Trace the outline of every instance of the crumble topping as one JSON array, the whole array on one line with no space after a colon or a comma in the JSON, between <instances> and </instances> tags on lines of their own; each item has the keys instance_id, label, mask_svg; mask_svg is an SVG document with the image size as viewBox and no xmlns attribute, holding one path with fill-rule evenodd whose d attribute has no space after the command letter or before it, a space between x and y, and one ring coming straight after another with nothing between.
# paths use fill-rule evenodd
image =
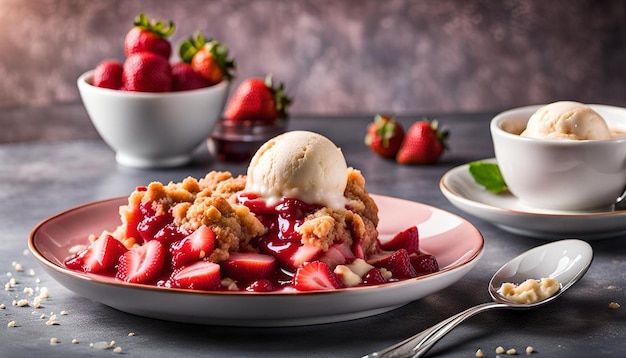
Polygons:
<instances>
[{"instance_id":1,"label":"crumble topping","mask_svg":"<svg viewBox=\"0 0 626 358\"><path fill-rule=\"evenodd\" d=\"M128 204L120 207L122 223L112 235L129 247L137 242L137 238L127 237L128 227L140 206L148 203L157 216L171 213L174 223L185 232L192 232L204 224L216 234L216 247L209 257L211 262L219 262L227 260L231 251L258 252L249 242L254 238L265 234L267 229L250 209L239 202L239 195L244 191L246 183L246 175L241 175L234 178L230 172L211 171L202 179L189 177L178 183L171 182L167 184L152 182L146 187L137 189L129 196ZM358 239L367 253L374 252L377 248L378 207L365 189L365 180L360 171L349 167L347 174L348 182L344 194L347 200L346 208L334 210L325 206L307 216L298 230L304 244L318 247L325 251L334 243L346 243L351 246Z\"/></svg>"}]
</instances>

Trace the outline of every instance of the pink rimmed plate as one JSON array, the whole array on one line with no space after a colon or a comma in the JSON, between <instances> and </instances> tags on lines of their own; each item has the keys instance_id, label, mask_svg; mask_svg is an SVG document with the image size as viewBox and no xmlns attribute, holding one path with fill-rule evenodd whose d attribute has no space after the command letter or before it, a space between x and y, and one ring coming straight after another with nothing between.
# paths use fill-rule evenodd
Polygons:
<instances>
[{"instance_id":1,"label":"pink rimmed plate","mask_svg":"<svg viewBox=\"0 0 626 358\"><path fill-rule=\"evenodd\" d=\"M29 249L50 276L68 289L77 294L127 313L148 317L179 322L220 325L259 327L307 325L342 321L370 316L391 310L439 291L459 280L476 265L484 250L484 241L480 232L469 222L458 216L440 209L419 203L391 197L372 195L379 207L379 232L383 240L413 225L418 225L421 239L420 248L436 256L441 268L439 272L399 282L367 287L358 287L322 292L283 292L261 293L239 292L206 292L124 283L109 277L76 272L64 267L63 262L72 246L85 243L89 234L99 234L103 229L112 230L120 223L118 207L127 203L127 198L118 198L90 203L73 208L46 219L35 227L29 237Z\"/></svg>"}]
</instances>

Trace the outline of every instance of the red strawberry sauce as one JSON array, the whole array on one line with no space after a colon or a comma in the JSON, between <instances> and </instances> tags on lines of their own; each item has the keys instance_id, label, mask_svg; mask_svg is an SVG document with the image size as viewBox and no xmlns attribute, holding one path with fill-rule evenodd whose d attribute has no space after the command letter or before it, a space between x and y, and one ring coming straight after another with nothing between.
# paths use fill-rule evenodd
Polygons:
<instances>
[{"instance_id":1,"label":"red strawberry sauce","mask_svg":"<svg viewBox=\"0 0 626 358\"><path fill-rule=\"evenodd\" d=\"M308 204L300 200L291 198L285 198L273 207L268 207L264 200L249 194L240 196L244 205L248 207L259 219L268 230L264 236L254 239L253 245L258 248L264 253L274 256L286 270L293 272L296 268L291 263L290 259L301 245L301 236L297 230L304 220L306 216L321 208L321 206Z\"/></svg>"}]
</instances>

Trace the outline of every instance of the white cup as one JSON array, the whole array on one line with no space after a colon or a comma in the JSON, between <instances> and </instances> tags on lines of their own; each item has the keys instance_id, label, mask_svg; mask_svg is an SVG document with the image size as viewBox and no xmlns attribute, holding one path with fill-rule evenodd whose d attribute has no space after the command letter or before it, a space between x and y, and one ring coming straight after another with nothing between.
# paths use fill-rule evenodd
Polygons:
<instances>
[{"instance_id":1,"label":"white cup","mask_svg":"<svg viewBox=\"0 0 626 358\"><path fill-rule=\"evenodd\" d=\"M626 137L604 140L554 140L523 137L519 135L526 127L527 121L540 106L527 106L506 111L499 114L491 120L490 127L497 163L510 192L524 205L536 208L571 211L586 211L605 210L611 207L623 192L626 185ZM604 118L611 130L626 132L626 108L601 105L588 105Z\"/></svg>"}]
</instances>

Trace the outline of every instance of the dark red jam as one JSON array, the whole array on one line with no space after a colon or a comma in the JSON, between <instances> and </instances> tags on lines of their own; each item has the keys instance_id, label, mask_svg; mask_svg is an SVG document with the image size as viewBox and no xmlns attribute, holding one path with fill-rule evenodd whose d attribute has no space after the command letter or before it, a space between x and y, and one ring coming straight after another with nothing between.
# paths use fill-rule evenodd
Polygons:
<instances>
[{"instance_id":1,"label":"dark red jam","mask_svg":"<svg viewBox=\"0 0 626 358\"><path fill-rule=\"evenodd\" d=\"M292 258L296 252L302 245L301 241L302 237L298 232L300 226L308 215L321 208L321 206L308 204L298 199L290 198L285 198L273 206L269 207L264 200L253 195L244 195L241 196L243 204L249 208L259 219L268 230L266 234L260 237L253 239L253 245L258 248L264 253L276 257L282 267L289 272L293 272L298 267L294 267Z\"/></svg>"}]
</instances>

